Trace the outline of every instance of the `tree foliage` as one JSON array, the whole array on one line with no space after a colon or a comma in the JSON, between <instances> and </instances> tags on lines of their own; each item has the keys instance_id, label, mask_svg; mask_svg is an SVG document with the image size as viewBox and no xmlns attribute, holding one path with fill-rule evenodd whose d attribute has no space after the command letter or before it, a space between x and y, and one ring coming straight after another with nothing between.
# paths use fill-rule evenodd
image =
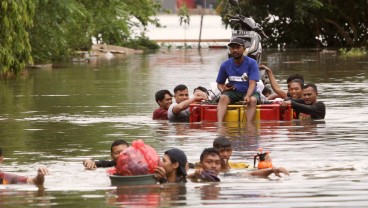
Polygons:
<instances>
[{"instance_id":1,"label":"tree foliage","mask_svg":"<svg viewBox=\"0 0 368 208\"><path fill-rule=\"evenodd\" d=\"M28 63L32 62L31 52L31 48L29 40L29 34L26 29L32 27L32 19L34 11L34 5L32 1L24 0L19 0L17 1L1 1L0 4L0 71L0 77L9 76L17 73L23 69Z\"/></svg>"},{"instance_id":2,"label":"tree foliage","mask_svg":"<svg viewBox=\"0 0 368 208\"><path fill-rule=\"evenodd\" d=\"M242 11L242 15L251 16L258 22L262 22L266 17L272 17L271 21L263 25L265 31L270 37L267 41L267 46L271 47L275 47L279 45L286 45L286 47L350 47L367 46L368 2L365 0L284 0L280 1L268 0L239 0L239 4ZM222 17L225 24L228 24L225 14L231 14L238 12L237 9L229 5L228 0L221 0L217 10Z\"/></svg>"},{"instance_id":3,"label":"tree foliage","mask_svg":"<svg viewBox=\"0 0 368 208\"><path fill-rule=\"evenodd\" d=\"M88 50L92 44L92 37L94 37L101 43L120 45L131 38L132 34L132 28L137 28L144 29L149 23L159 25L158 20L154 17L160 6L153 0L64 0L60 1L56 0L18 0L14 1L4 0L0 0L0 65L2 73L10 72L17 73L33 60L36 63L50 63L67 59L77 50Z\"/></svg>"}]
</instances>

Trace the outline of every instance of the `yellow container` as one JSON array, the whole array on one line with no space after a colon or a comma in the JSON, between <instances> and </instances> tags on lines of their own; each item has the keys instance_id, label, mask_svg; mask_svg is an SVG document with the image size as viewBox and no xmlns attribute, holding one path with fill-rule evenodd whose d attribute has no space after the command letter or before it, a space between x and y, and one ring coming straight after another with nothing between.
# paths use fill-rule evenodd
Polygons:
<instances>
[{"instance_id":1,"label":"yellow container","mask_svg":"<svg viewBox=\"0 0 368 208\"><path fill-rule=\"evenodd\" d=\"M228 107L227 112L224 119L225 122L238 122L239 120L239 107L235 106L236 107Z\"/></svg>"},{"instance_id":2,"label":"yellow container","mask_svg":"<svg viewBox=\"0 0 368 208\"><path fill-rule=\"evenodd\" d=\"M239 119L240 122L245 122L247 121L246 116L246 108L247 110L246 106L241 106L241 107L239 111L240 112ZM258 105L257 105L255 117L255 121L259 121L260 119L261 110Z\"/></svg>"}]
</instances>

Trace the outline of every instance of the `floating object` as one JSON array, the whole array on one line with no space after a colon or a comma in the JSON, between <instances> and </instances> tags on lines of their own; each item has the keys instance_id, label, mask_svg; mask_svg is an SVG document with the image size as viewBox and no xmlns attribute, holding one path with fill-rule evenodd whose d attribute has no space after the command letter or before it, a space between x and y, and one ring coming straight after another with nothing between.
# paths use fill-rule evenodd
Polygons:
<instances>
[{"instance_id":1,"label":"floating object","mask_svg":"<svg viewBox=\"0 0 368 208\"><path fill-rule=\"evenodd\" d=\"M254 157L254 167L256 167L256 163L257 157L259 160L257 168L259 169L263 169L272 168L272 163L270 159L268 157L270 152L267 152L269 151L263 153L262 150L262 148L259 148L260 153L257 153Z\"/></svg>"},{"instance_id":2,"label":"floating object","mask_svg":"<svg viewBox=\"0 0 368 208\"><path fill-rule=\"evenodd\" d=\"M263 104L261 105L257 105L256 113L255 118L256 121L291 121L293 118L293 111L290 105L288 107L284 108L281 107L280 104ZM190 117L189 122L217 122L217 104L190 104ZM224 122L246 122L246 105L228 105L227 112L224 119Z\"/></svg>"},{"instance_id":3,"label":"floating object","mask_svg":"<svg viewBox=\"0 0 368 208\"><path fill-rule=\"evenodd\" d=\"M111 181L111 185L114 186L136 185L150 185L155 184L157 183L155 178L154 175L155 174L148 174L144 175L139 175L129 176L113 175L109 175L109 177Z\"/></svg>"}]
</instances>

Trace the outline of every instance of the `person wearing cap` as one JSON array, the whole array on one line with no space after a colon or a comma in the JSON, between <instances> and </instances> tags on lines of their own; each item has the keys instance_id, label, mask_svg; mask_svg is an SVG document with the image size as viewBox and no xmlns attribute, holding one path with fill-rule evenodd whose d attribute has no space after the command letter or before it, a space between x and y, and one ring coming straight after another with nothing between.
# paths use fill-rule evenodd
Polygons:
<instances>
[{"instance_id":1,"label":"person wearing cap","mask_svg":"<svg viewBox=\"0 0 368 208\"><path fill-rule=\"evenodd\" d=\"M218 89L222 94L220 97L217 107L217 114L218 122L223 122L227 111L227 106L236 102L240 101L244 101L247 105L247 109L246 114L247 122L253 122L255 118L256 109L257 101L260 97L256 90L256 84L259 80L260 74L257 62L253 59L247 56L243 55L245 51L245 43L243 39L239 38L235 38L228 44L232 58L229 59L222 63L216 80ZM229 83L225 85L227 78Z\"/></svg>"},{"instance_id":2,"label":"person wearing cap","mask_svg":"<svg viewBox=\"0 0 368 208\"><path fill-rule=\"evenodd\" d=\"M198 91L193 94L193 97L189 98L189 94L187 86L182 84L178 84L174 89L174 102L170 106L168 110L168 118L170 122L189 122L190 112L190 104L195 102L199 102L207 99L207 95L203 92L202 91Z\"/></svg>"},{"instance_id":3,"label":"person wearing cap","mask_svg":"<svg viewBox=\"0 0 368 208\"><path fill-rule=\"evenodd\" d=\"M182 150L176 148L172 148L172 149L167 150L164 154L162 161L162 167L157 167L155 170L155 174L156 180L160 183L181 183L186 182L187 170L187 158L185 154Z\"/></svg>"},{"instance_id":4,"label":"person wearing cap","mask_svg":"<svg viewBox=\"0 0 368 208\"><path fill-rule=\"evenodd\" d=\"M310 83L303 86L303 99L301 100L293 100L283 101L281 104L282 107L287 107L285 106L291 105L296 114L296 118L301 120L320 119L324 119L325 117L326 112L326 108L324 103L320 101L317 101L318 96L318 92L317 87L314 83Z\"/></svg>"},{"instance_id":5,"label":"person wearing cap","mask_svg":"<svg viewBox=\"0 0 368 208\"><path fill-rule=\"evenodd\" d=\"M45 167L40 167L37 172L37 175L34 177L19 176L19 175L2 172L0 169L0 184L34 184L38 186L42 186L44 184L45 176L46 175L50 174L49 173L48 169ZM0 165L3 161L3 152L0 146Z\"/></svg>"},{"instance_id":6,"label":"person wearing cap","mask_svg":"<svg viewBox=\"0 0 368 208\"><path fill-rule=\"evenodd\" d=\"M168 120L168 109L169 107L172 103L172 97L173 97L170 91L168 90L160 90L155 93L155 99L157 103L160 106L153 112L153 116L152 119L155 120Z\"/></svg>"},{"instance_id":7,"label":"person wearing cap","mask_svg":"<svg viewBox=\"0 0 368 208\"><path fill-rule=\"evenodd\" d=\"M102 160L96 161L89 159L84 160L83 163L83 164L87 170L93 170L99 167L103 167L104 168L108 167L112 167L116 166L116 163L121 152L122 152L129 147L129 145L125 140L119 139L117 140L115 140L111 145L110 152L111 150L111 156L112 160Z\"/></svg>"}]
</instances>

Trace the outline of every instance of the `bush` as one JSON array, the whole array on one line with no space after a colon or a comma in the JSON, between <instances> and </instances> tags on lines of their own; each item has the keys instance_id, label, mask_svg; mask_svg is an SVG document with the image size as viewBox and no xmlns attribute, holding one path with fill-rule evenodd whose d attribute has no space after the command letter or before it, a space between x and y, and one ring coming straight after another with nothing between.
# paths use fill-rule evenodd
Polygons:
<instances>
[{"instance_id":1,"label":"bush","mask_svg":"<svg viewBox=\"0 0 368 208\"><path fill-rule=\"evenodd\" d=\"M340 48L342 49L339 49L340 54L343 56L349 57L353 57L362 56L366 54L366 49L364 48L351 48L350 50L345 48Z\"/></svg>"},{"instance_id":2,"label":"bush","mask_svg":"<svg viewBox=\"0 0 368 208\"><path fill-rule=\"evenodd\" d=\"M153 41L148 39L147 37L143 36L139 37L137 38L139 39L132 39L125 42L121 45L124 47L140 50L145 50L143 51L152 50L156 50L160 48L158 44L157 43Z\"/></svg>"}]
</instances>

